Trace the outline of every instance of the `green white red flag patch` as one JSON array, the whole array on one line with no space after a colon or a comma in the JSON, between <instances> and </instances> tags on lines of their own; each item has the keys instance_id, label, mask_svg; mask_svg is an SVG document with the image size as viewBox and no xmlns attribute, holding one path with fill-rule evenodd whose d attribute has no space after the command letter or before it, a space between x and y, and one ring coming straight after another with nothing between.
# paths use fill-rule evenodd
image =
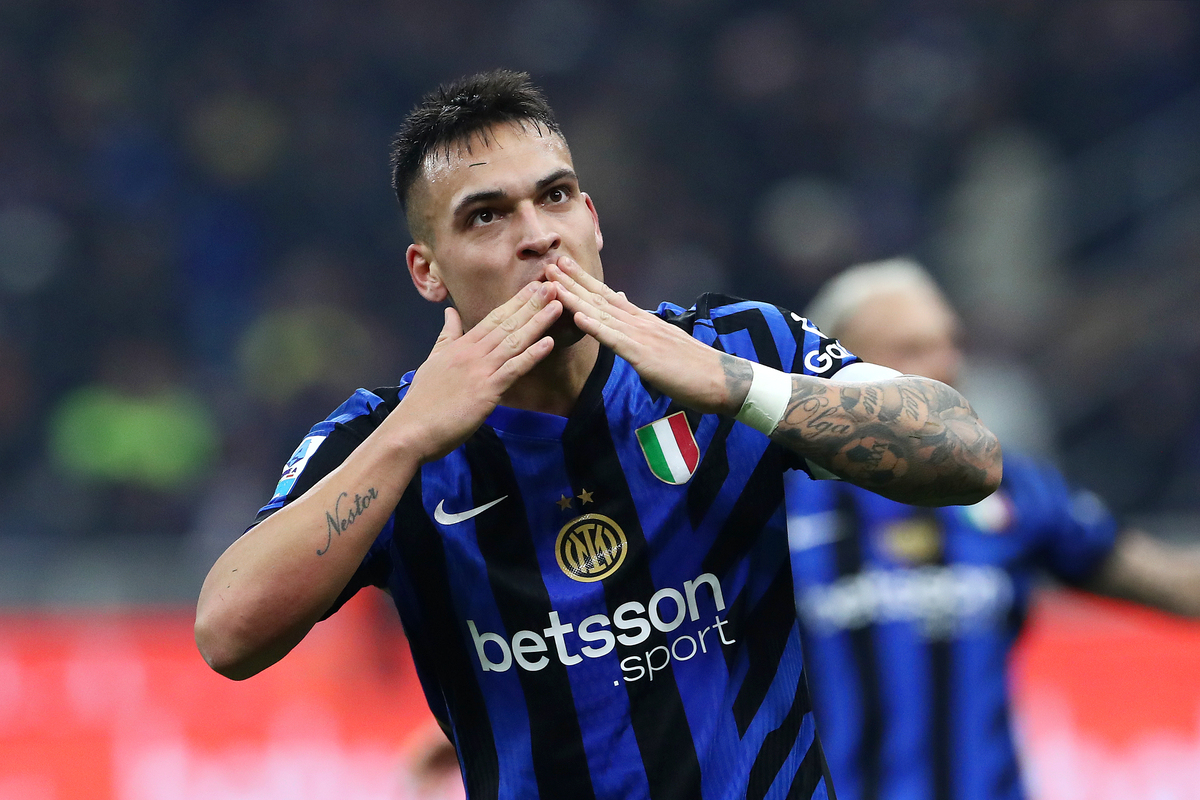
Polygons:
<instances>
[{"instance_id":1,"label":"green white red flag patch","mask_svg":"<svg viewBox=\"0 0 1200 800\"><path fill-rule=\"evenodd\" d=\"M671 485L681 485L689 481L699 464L699 449L688 423L684 412L680 411L636 430L641 449L653 474L661 480Z\"/></svg>"}]
</instances>

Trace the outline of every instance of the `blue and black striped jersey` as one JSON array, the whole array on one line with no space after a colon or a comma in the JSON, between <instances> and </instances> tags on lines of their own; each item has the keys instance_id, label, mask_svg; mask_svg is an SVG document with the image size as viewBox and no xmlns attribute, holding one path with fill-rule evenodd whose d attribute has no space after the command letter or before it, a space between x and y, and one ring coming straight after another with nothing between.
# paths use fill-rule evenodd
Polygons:
<instances>
[{"instance_id":1,"label":"blue and black striped jersey","mask_svg":"<svg viewBox=\"0 0 1200 800\"><path fill-rule=\"evenodd\" d=\"M804 469L803 459L729 417L696 414L647 387L628 363L604 348L569 419L499 406L468 441L443 459L422 466L338 603L368 584L388 588L401 616L429 704L455 743L470 798L832 798L811 712L796 621L783 506L785 469ZM711 346L776 368L828 377L855 358L796 314L768 305L705 294L689 311L666 303L656 313ZM358 392L305 438L260 519L295 498L341 462L403 399L412 373L395 389Z\"/></svg>"},{"instance_id":2,"label":"blue and black striped jersey","mask_svg":"<svg viewBox=\"0 0 1200 800\"><path fill-rule=\"evenodd\" d=\"M1073 584L1086 579L1112 550L1117 524L1091 493L1070 491L1057 471L1017 455L1005 454L1002 487L974 506L931 509L902 505L844 483L788 478L786 499L797 605L816 713L833 777L842 800L1015 800L1024 798L1009 720L1008 656L1025 618L1030 593L1039 572L1046 570Z\"/></svg>"}]
</instances>

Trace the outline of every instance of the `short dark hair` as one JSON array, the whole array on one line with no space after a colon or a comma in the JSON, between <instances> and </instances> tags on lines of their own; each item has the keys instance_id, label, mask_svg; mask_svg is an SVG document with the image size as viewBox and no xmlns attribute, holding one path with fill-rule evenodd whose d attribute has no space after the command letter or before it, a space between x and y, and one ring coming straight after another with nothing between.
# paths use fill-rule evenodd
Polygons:
<instances>
[{"instance_id":1,"label":"short dark hair","mask_svg":"<svg viewBox=\"0 0 1200 800\"><path fill-rule=\"evenodd\" d=\"M442 149L448 154L451 146L469 141L470 137L500 123L531 123L540 133L546 131L563 136L552 110L541 91L531 83L528 73L498 69L463 78L441 86L424 96L409 114L391 144L392 184L402 209L407 215L409 194L428 154Z\"/></svg>"}]
</instances>

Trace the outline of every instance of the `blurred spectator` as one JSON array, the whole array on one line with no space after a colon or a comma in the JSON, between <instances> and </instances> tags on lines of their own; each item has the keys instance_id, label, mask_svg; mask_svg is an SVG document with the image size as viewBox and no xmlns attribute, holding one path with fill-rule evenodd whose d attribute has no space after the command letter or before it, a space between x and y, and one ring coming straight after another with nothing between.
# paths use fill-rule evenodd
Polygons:
<instances>
[{"instance_id":1,"label":"blurred spectator","mask_svg":"<svg viewBox=\"0 0 1200 800\"><path fill-rule=\"evenodd\" d=\"M219 436L212 414L201 399L183 385L180 367L170 350L161 341L117 336L103 344L96 380L67 393L55 404L49 419L49 448L53 461L66 473L88 486L99 488L108 498L105 509L91 524L109 532L143 532L179 534L186 530L190 499L210 473L217 455Z\"/></svg>"},{"instance_id":2,"label":"blurred spectator","mask_svg":"<svg viewBox=\"0 0 1200 800\"><path fill-rule=\"evenodd\" d=\"M235 350L239 378L248 400L262 405L284 438L294 438L317 409L340 404L346 385L383 385L399 368L397 348L402 326L381 323L365 309L363 287L345 278L352 270L344 259L323 248L299 248L288 255L267 288L267 301L241 335Z\"/></svg>"}]
</instances>

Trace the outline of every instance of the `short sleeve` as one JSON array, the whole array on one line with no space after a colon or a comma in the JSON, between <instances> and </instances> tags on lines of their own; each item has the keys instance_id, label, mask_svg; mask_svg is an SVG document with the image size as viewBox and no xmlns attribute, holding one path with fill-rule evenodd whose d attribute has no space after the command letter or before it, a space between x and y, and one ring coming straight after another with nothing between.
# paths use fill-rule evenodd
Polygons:
<instances>
[{"instance_id":1,"label":"short sleeve","mask_svg":"<svg viewBox=\"0 0 1200 800\"><path fill-rule=\"evenodd\" d=\"M700 295L692 307L686 310L668 303L661 304L656 313L667 321L685 329L694 337L723 351L783 371L826 378L830 378L845 365L857 362L857 358L836 340L825 335L818 327L802 316L782 307L718 294Z\"/></svg>"},{"instance_id":2,"label":"short sleeve","mask_svg":"<svg viewBox=\"0 0 1200 800\"><path fill-rule=\"evenodd\" d=\"M716 294L703 294L689 310L664 302L655 312L668 322L682 328L695 338L717 349L781 371L829 379L842 368L853 363L862 363L859 359L801 315L779 306ZM773 441L770 446L778 451L785 470L801 470L815 479L837 479L835 475Z\"/></svg>"},{"instance_id":3,"label":"short sleeve","mask_svg":"<svg viewBox=\"0 0 1200 800\"><path fill-rule=\"evenodd\" d=\"M1028 516L1040 538L1039 549L1050 572L1067 583L1078 584L1087 580L1110 554L1115 544L1119 524L1102 500L1092 492L1069 486L1061 474L1051 466L1021 457L1006 455L1004 465L1004 485L1011 494L1020 514Z\"/></svg>"},{"instance_id":4,"label":"short sleeve","mask_svg":"<svg viewBox=\"0 0 1200 800\"><path fill-rule=\"evenodd\" d=\"M360 389L327 418L311 428L287 462L271 499L258 513L251 526L255 526L308 491L315 484L339 466L379 425L398 402L405 388L401 387L369 391ZM365 586L385 587L392 569L390 547L394 521L393 514L387 521L353 576L323 618L327 618Z\"/></svg>"},{"instance_id":5,"label":"short sleeve","mask_svg":"<svg viewBox=\"0 0 1200 800\"><path fill-rule=\"evenodd\" d=\"M286 463L272 496L253 521L255 525L304 493L335 468L378 426L388 411L384 390L370 391L360 389L324 420L313 426Z\"/></svg>"}]
</instances>

